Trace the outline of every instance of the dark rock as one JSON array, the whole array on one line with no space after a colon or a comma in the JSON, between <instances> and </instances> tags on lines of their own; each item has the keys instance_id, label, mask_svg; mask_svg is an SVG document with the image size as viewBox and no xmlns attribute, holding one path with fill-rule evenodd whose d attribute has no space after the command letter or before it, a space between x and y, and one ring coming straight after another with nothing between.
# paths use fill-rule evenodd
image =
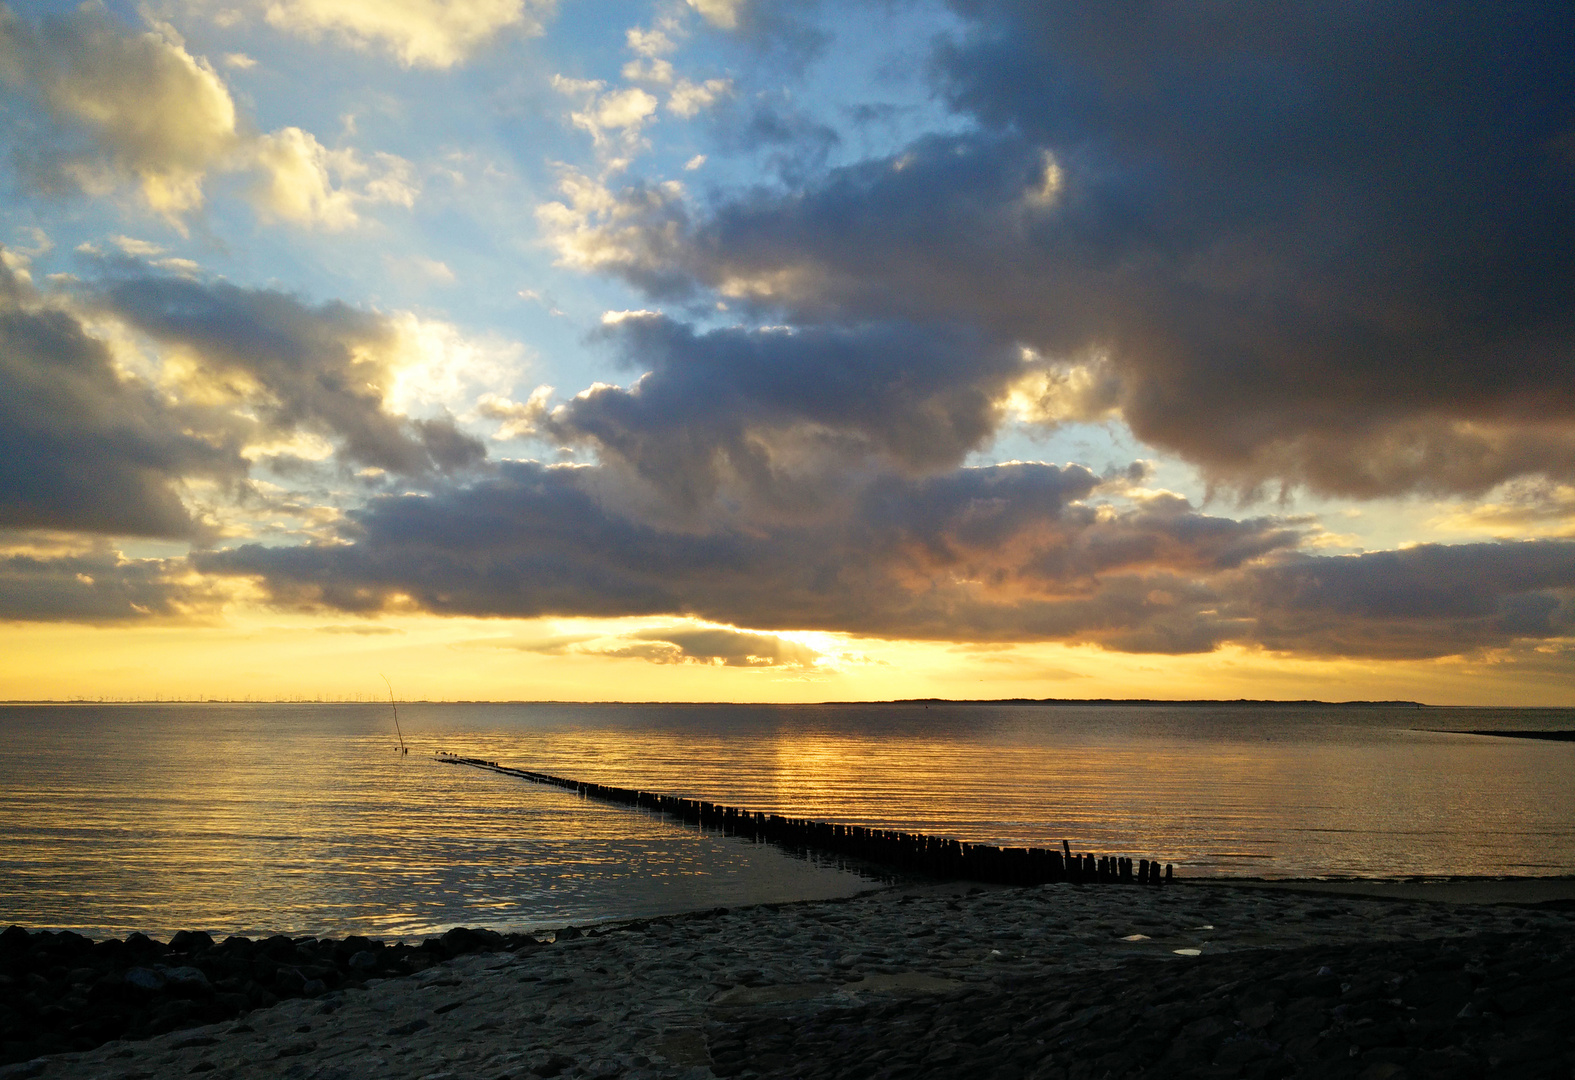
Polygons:
<instances>
[{"instance_id":1,"label":"dark rock","mask_svg":"<svg viewBox=\"0 0 1575 1080\"><path fill-rule=\"evenodd\" d=\"M295 940L285 935L274 935L258 943L261 952L274 960L287 962L295 959L296 951Z\"/></svg>"},{"instance_id":2,"label":"dark rock","mask_svg":"<svg viewBox=\"0 0 1575 1080\"><path fill-rule=\"evenodd\" d=\"M254 952L255 944L252 940L243 936L232 936L228 937L215 948L225 955L240 958L247 958Z\"/></svg>"},{"instance_id":3,"label":"dark rock","mask_svg":"<svg viewBox=\"0 0 1575 1080\"><path fill-rule=\"evenodd\" d=\"M501 951L505 945L502 935L490 930L456 927L445 933L441 939L442 948L450 956L454 956L483 951Z\"/></svg>"},{"instance_id":4,"label":"dark rock","mask_svg":"<svg viewBox=\"0 0 1575 1080\"><path fill-rule=\"evenodd\" d=\"M555 1077L574 1065L574 1059L564 1055L554 1053L530 1066L530 1070L533 1075L545 1078Z\"/></svg>"},{"instance_id":5,"label":"dark rock","mask_svg":"<svg viewBox=\"0 0 1575 1080\"><path fill-rule=\"evenodd\" d=\"M133 956L143 959L159 955L164 951L164 946L145 935L139 932L127 936L124 943L124 951Z\"/></svg>"},{"instance_id":6,"label":"dark rock","mask_svg":"<svg viewBox=\"0 0 1575 1080\"><path fill-rule=\"evenodd\" d=\"M211 936L205 932L199 931L181 931L174 935L169 942L169 949L174 952L193 953L206 951L214 947L214 942Z\"/></svg>"},{"instance_id":7,"label":"dark rock","mask_svg":"<svg viewBox=\"0 0 1575 1080\"><path fill-rule=\"evenodd\" d=\"M127 970L122 977L123 984L131 989L148 993L154 993L164 990L168 983L164 975L154 969L143 967L134 967Z\"/></svg>"},{"instance_id":8,"label":"dark rock","mask_svg":"<svg viewBox=\"0 0 1575 1080\"><path fill-rule=\"evenodd\" d=\"M162 973L168 982L170 989L190 994L199 994L211 991L211 984L206 974L199 968L192 966L166 968Z\"/></svg>"}]
</instances>

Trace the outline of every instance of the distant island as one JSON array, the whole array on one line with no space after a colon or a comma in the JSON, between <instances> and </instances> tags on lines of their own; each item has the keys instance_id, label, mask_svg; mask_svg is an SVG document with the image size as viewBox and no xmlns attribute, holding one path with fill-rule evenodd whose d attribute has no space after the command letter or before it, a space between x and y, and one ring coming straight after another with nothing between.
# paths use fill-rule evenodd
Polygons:
<instances>
[{"instance_id":1,"label":"distant island","mask_svg":"<svg viewBox=\"0 0 1575 1080\"><path fill-rule=\"evenodd\" d=\"M1453 731L1444 733L1458 734L1557 741L1575 741L1575 730L1470 730L1468 731Z\"/></svg>"},{"instance_id":2,"label":"distant island","mask_svg":"<svg viewBox=\"0 0 1575 1080\"><path fill-rule=\"evenodd\" d=\"M1449 708L1405 700L1358 700L1334 702L1311 699L1290 700L1272 699L1165 699L1143 698L1031 698L970 699L916 698L893 700L891 704L937 704L975 705L996 704L1050 705L1130 705L1207 706L1241 705L1260 706L1342 707Z\"/></svg>"}]
</instances>

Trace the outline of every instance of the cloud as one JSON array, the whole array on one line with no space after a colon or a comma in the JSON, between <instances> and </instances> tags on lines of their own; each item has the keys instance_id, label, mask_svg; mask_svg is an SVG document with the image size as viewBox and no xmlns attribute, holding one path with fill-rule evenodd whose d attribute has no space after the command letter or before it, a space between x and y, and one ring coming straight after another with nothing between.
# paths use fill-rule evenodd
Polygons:
<instances>
[{"instance_id":1,"label":"cloud","mask_svg":"<svg viewBox=\"0 0 1575 1080\"><path fill-rule=\"evenodd\" d=\"M245 473L239 441L208 409L171 403L152 383L120 369L108 345L91 334L72 310L34 294L9 268L0 268L0 527L15 529L60 529L94 533L174 537L191 536L201 531L181 499L186 477L233 481ZM26 569L31 589L47 578L47 568Z\"/></svg>"},{"instance_id":2,"label":"cloud","mask_svg":"<svg viewBox=\"0 0 1575 1080\"><path fill-rule=\"evenodd\" d=\"M458 64L502 32L511 30L533 36L542 32L542 21L556 8L552 0L270 0L266 5L266 20L275 27L315 40L329 35L358 48L378 47L394 54L405 67L449 68Z\"/></svg>"},{"instance_id":3,"label":"cloud","mask_svg":"<svg viewBox=\"0 0 1575 1080\"><path fill-rule=\"evenodd\" d=\"M764 166L788 185L796 187L806 183L810 177L823 171L830 156L841 145L841 138L835 129L821 122L794 104L789 95L783 94L775 100L760 94L747 103L738 102L717 110L712 125L712 135L719 147L733 154L759 154Z\"/></svg>"},{"instance_id":4,"label":"cloud","mask_svg":"<svg viewBox=\"0 0 1575 1080\"><path fill-rule=\"evenodd\" d=\"M719 28L731 30L738 27L740 10L745 4L745 0L686 0L689 6L698 12L706 21Z\"/></svg>"},{"instance_id":5,"label":"cloud","mask_svg":"<svg viewBox=\"0 0 1575 1080\"><path fill-rule=\"evenodd\" d=\"M573 79L555 74L551 84L559 93L578 100L581 105L570 113L571 124L589 133L598 148L606 149L615 143L625 151L637 143L643 126L657 111L659 99L637 86L608 91L603 81Z\"/></svg>"},{"instance_id":6,"label":"cloud","mask_svg":"<svg viewBox=\"0 0 1575 1080\"><path fill-rule=\"evenodd\" d=\"M283 549L251 545L193 556L203 572L256 578L276 604L349 611L412 610L480 616L686 616L763 633L805 629L909 639L1086 643L1128 652L1204 653L1229 642L1292 654L1412 659L1480 653L1575 635L1575 543L1558 540L1423 547L1353 556L1316 556L1299 550L1306 534L1297 524L1269 517L1239 521L1202 514L1179 497L1157 495L1128 510L1088 502L1100 481L1085 469L1022 464L960 470L920 480L887 475L871 483L845 515L809 522L691 530L664 530L614 508L598 486L596 470L503 462L489 478L419 496L382 496L351 516L338 542ZM770 654L758 642L684 637L663 629L591 650L654 659L735 663Z\"/></svg>"},{"instance_id":7,"label":"cloud","mask_svg":"<svg viewBox=\"0 0 1575 1080\"><path fill-rule=\"evenodd\" d=\"M626 31L626 45L636 55L636 59L626 63L622 69L623 78L633 81L670 85L674 79L673 64L664 57L676 50L678 44L674 39L683 36L682 29L675 19L665 19L654 28L632 27Z\"/></svg>"},{"instance_id":8,"label":"cloud","mask_svg":"<svg viewBox=\"0 0 1575 1080\"><path fill-rule=\"evenodd\" d=\"M733 86L731 79L712 78L698 83L687 79L680 79L672 88L667 105L669 111L682 118L691 118L714 105L718 100L732 92Z\"/></svg>"},{"instance_id":9,"label":"cloud","mask_svg":"<svg viewBox=\"0 0 1575 1080\"><path fill-rule=\"evenodd\" d=\"M498 441L535 437L541 429L549 414L549 402L554 389L550 386L543 385L536 388L522 404L496 394L484 394L477 400L477 412L483 417L501 422L501 426L493 436Z\"/></svg>"},{"instance_id":10,"label":"cloud","mask_svg":"<svg viewBox=\"0 0 1575 1080\"><path fill-rule=\"evenodd\" d=\"M369 162L352 149L328 149L311 134L293 126L257 138L251 151L260 170L253 200L265 221L281 221L302 226L319 226L327 231L339 231L359 224L358 205L378 202L413 207L417 191L409 162L392 154L378 153Z\"/></svg>"},{"instance_id":11,"label":"cloud","mask_svg":"<svg viewBox=\"0 0 1575 1080\"><path fill-rule=\"evenodd\" d=\"M399 323L337 302L314 306L286 293L146 273L133 266L105 284L95 298L102 309L155 341L165 352L190 357L187 389L244 401L268 433L313 434L333 439L343 461L412 476L463 468L485 457L481 443L459 431L448 415L418 420L388 411L387 397L394 379L393 362L403 348Z\"/></svg>"},{"instance_id":12,"label":"cloud","mask_svg":"<svg viewBox=\"0 0 1575 1080\"><path fill-rule=\"evenodd\" d=\"M1429 522L1432 527L1454 531L1471 532L1504 538L1549 537L1575 537L1575 484L1558 484L1547 482L1520 481L1506 485L1486 501L1473 504L1457 504L1446 508L1443 514Z\"/></svg>"},{"instance_id":13,"label":"cloud","mask_svg":"<svg viewBox=\"0 0 1575 1080\"><path fill-rule=\"evenodd\" d=\"M964 470L928 479L879 478L853 499L849 513L804 522L670 530L640 520L636 508L616 509L596 470L504 461L489 478L422 497L384 497L351 514L342 542L276 550L250 545L197 557L205 572L258 576L277 603L366 612L408 606L437 613L524 617L544 615L689 615L728 625L946 639L1119 638L1168 613L1171 605L1152 596L1157 589L1200 592L1185 576L1230 574L1263 554L1294 546L1297 532L1271 520L1239 522L1199 515L1181 500L1125 515L1081 505L1100 481L1084 468L1023 464ZM1206 649L1218 639L1193 635Z\"/></svg>"},{"instance_id":14,"label":"cloud","mask_svg":"<svg viewBox=\"0 0 1575 1080\"><path fill-rule=\"evenodd\" d=\"M625 463L678 509L698 510L725 487L777 508L821 505L831 493L876 467L921 472L953 467L988 439L997 425L997 400L1022 369L1017 354L1006 349L991 351L964 327L896 324L846 328L813 327L797 332L728 328L701 333L661 315L639 311L605 323L601 334L616 345L628 365L647 370L630 388L597 384L549 413L542 427L562 443L592 443L604 462Z\"/></svg>"},{"instance_id":15,"label":"cloud","mask_svg":"<svg viewBox=\"0 0 1575 1080\"><path fill-rule=\"evenodd\" d=\"M257 500L260 490L248 477L256 461L284 469L326 459L414 479L470 468L486 458L483 444L460 430L442 402L473 399L470 378L488 373L512 382L515 353L466 340L453 327L403 314L388 316L335 303L314 306L286 293L207 280L195 272L164 273L129 255L97 255L106 276L91 284L78 283L76 296L44 296L34 291L9 259L0 258L0 528L65 530L112 535L211 538L229 512L220 505ZM143 242L121 237L118 249L158 253Z\"/></svg>"},{"instance_id":16,"label":"cloud","mask_svg":"<svg viewBox=\"0 0 1575 1080\"><path fill-rule=\"evenodd\" d=\"M574 651L618 658L631 658L659 664L697 664L709 666L755 668L784 667L812 670L823 655L810 647L774 634L762 634L722 627L671 626L631 632L612 643L579 645Z\"/></svg>"},{"instance_id":17,"label":"cloud","mask_svg":"<svg viewBox=\"0 0 1575 1080\"><path fill-rule=\"evenodd\" d=\"M1226 6L1127 9L987 0L963 8L967 31L940 45L933 59L937 90L974 129L919 138L892 156L790 175L792 191L751 190L697 211L674 189L637 185L544 215L565 264L617 275L659 298L711 293L750 302L785 322L953 322L975 327L983 342L1024 345L1073 378L1079 369L1104 389L1087 407L1119 415L1142 440L1199 464L1211 482L1247 493L1283 486L1363 499L1416 492L1477 495L1516 477L1575 479L1575 259L1575 162L1567 155L1575 70L1563 60L1575 15L1553 4L1530 11L1478 5L1425 11L1397 3L1296 9ZM1085 417L1051 409L1045 423Z\"/></svg>"},{"instance_id":18,"label":"cloud","mask_svg":"<svg viewBox=\"0 0 1575 1080\"><path fill-rule=\"evenodd\" d=\"M204 175L239 151L243 141L233 101L223 81L206 61L191 56L173 31L163 27L128 34L104 12L87 5L69 16L46 18L36 29L17 19L9 9L0 10L0 77L12 92L36 98L52 125L64 132L80 132L89 145L57 145L53 138L37 147L30 171L52 183L101 192L127 179L135 184L148 207L173 220L202 206Z\"/></svg>"},{"instance_id":19,"label":"cloud","mask_svg":"<svg viewBox=\"0 0 1575 1080\"><path fill-rule=\"evenodd\" d=\"M558 265L585 271L608 271L626 277L654 295L680 295L692 289L692 280L680 265L690 221L683 200L683 184L669 180L656 185L637 184L615 194L603 182L571 168L563 168L558 179L562 200L542 203L535 212L545 240L556 252Z\"/></svg>"},{"instance_id":20,"label":"cloud","mask_svg":"<svg viewBox=\"0 0 1575 1080\"><path fill-rule=\"evenodd\" d=\"M124 27L102 10L87 4L68 16L46 17L34 27L0 7L0 86L42 111L41 117L26 109L10 111L6 119L19 162L34 187L47 192L79 191L101 197L130 184L146 207L183 232L185 218L204 208L207 177L222 172L253 172L252 198L263 219L335 231L358 223L357 207L380 203L411 207L418 190L408 161L382 152L367 157L350 148L330 149L296 126L260 135L238 111L225 83L207 60L192 56L172 27L158 23L141 33ZM235 54L229 66L244 68L246 59Z\"/></svg>"},{"instance_id":21,"label":"cloud","mask_svg":"<svg viewBox=\"0 0 1575 1080\"><path fill-rule=\"evenodd\" d=\"M1268 648L1333 655L1363 655L1396 658L1432 657L1509 644L1518 639L1568 638L1575 634L1575 541L1549 540L1453 545L1431 544L1354 556L1293 559L1255 573L1247 593L1258 618L1257 640Z\"/></svg>"},{"instance_id":22,"label":"cloud","mask_svg":"<svg viewBox=\"0 0 1575 1080\"><path fill-rule=\"evenodd\" d=\"M799 70L823 51L831 36L813 25L808 17L817 5L803 2L794 5L763 3L756 0L686 0L688 6L697 12L708 25L747 43L763 56L774 54L786 63L790 69Z\"/></svg>"},{"instance_id":23,"label":"cloud","mask_svg":"<svg viewBox=\"0 0 1575 1080\"><path fill-rule=\"evenodd\" d=\"M80 553L46 556L21 553L0 553L0 620L105 623L188 617L213 607L218 598L210 583L193 578L183 559L128 559L101 542Z\"/></svg>"},{"instance_id":24,"label":"cloud","mask_svg":"<svg viewBox=\"0 0 1575 1080\"><path fill-rule=\"evenodd\" d=\"M629 50L640 56L654 58L671 54L678 46L673 39L674 33L673 27L658 26L650 29L633 26L626 31L626 43Z\"/></svg>"}]
</instances>

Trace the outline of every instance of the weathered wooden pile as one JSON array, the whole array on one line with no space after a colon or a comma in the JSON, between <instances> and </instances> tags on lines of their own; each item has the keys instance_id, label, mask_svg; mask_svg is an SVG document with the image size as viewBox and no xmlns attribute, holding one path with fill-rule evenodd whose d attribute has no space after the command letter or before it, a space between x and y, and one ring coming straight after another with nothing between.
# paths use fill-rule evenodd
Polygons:
<instances>
[{"instance_id":1,"label":"weathered wooden pile","mask_svg":"<svg viewBox=\"0 0 1575 1080\"><path fill-rule=\"evenodd\" d=\"M438 753L441 761L479 768L573 791L582 797L650 810L724 833L795 850L831 853L940 879L1023 885L1063 882L1140 884L1158 886L1173 879L1173 866L1154 860L1072 853L1065 840L1061 851L1042 848L1006 848L928 835L825 822L761 813L711 802L587 782L501 765L495 761Z\"/></svg>"}]
</instances>

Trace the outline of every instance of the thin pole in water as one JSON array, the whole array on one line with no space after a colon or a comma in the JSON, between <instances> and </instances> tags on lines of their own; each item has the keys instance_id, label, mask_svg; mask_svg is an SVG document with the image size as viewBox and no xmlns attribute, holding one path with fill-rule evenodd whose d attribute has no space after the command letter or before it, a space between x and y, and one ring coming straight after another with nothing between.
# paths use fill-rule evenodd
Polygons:
<instances>
[{"instance_id":1,"label":"thin pole in water","mask_svg":"<svg viewBox=\"0 0 1575 1080\"><path fill-rule=\"evenodd\" d=\"M396 735L398 736L400 749L399 752L403 755L408 755L408 750L404 745L397 715L397 705L392 690L391 684L385 675L380 674L388 688L390 703L393 710L394 721L396 726Z\"/></svg>"}]
</instances>

